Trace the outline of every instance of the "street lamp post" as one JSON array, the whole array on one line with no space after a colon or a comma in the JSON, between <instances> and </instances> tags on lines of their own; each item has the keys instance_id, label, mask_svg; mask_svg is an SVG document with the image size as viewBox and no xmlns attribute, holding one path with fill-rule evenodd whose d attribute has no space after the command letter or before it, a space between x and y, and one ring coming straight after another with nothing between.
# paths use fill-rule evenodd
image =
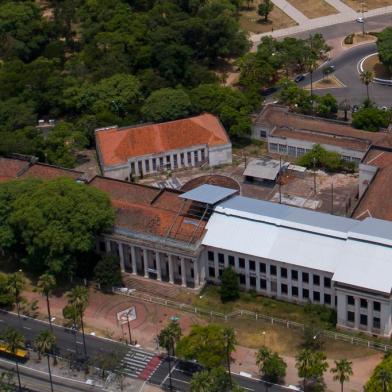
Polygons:
<instances>
[{"instance_id":1,"label":"street lamp post","mask_svg":"<svg viewBox=\"0 0 392 392\"><path fill-rule=\"evenodd\" d=\"M129 339L129 343L131 346L132 342L131 334L130 323L129 316L129 312L127 312L127 321L128 327Z\"/></svg>"}]
</instances>

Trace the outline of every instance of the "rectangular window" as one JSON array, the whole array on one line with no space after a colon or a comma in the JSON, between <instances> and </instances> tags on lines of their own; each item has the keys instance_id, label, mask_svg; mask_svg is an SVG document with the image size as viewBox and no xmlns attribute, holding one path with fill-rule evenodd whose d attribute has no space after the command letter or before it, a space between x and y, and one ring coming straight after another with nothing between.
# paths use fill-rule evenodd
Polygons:
<instances>
[{"instance_id":1,"label":"rectangular window","mask_svg":"<svg viewBox=\"0 0 392 392\"><path fill-rule=\"evenodd\" d=\"M262 290L266 290L267 288L267 281L264 279L260 279L260 289Z\"/></svg>"},{"instance_id":2,"label":"rectangular window","mask_svg":"<svg viewBox=\"0 0 392 392\"><path fill-rule=\"evenodd\" d=\"M243 258L239 258L239 268L240 268L244 269L245 267L245 259Z\"/></svg>"},{"instance_id":3,"label":"rectangular window","mask_svg":"<svg viewBox=\"0 0 392 392\"><path fill-rule=\"evenodd\" d=\"M187 160L189 165L191 165L192 161L191 156L191 152L187 152Z\"/></svg>"},{"instance_id":4,"label":"rectangular window","mask_svg":"<svg viewBox=\"0 0 392 392\"><path fill-rule=\"evenodd\" d=\"M259 263L259 272L262 273L266 273L266 264L264 263Z\"/></svg>"},{"instance_id":5,"label":"rectangular window","mask_svg":"<svg viewBox=\"0 0 392 392\"><path fill-rule=\"evenodd\" d=\"M104 241L100 241L99 243L100 251L102 252L106 252L106 243Z\"/></svg>"},{"instance_id":6,"label":"rectangular window","mask_svg":"<svg viewBox=\"0 0 392 392\"><path fill-rule=\"evenodd\" d=\"M324 294L324 303L330 305L331 303L331 295L329 294Z\"/></svg>"},{"instance_id":7,"label":"rectangular window","mask_svg":"<svg viewBox=\"0 0 392 392\"><path fill-rule=\"evenodd\" d=\"M274 276L278 275L277 274L277 267L273 265L271 265L270 268L270 274Z\"/></svg>"},{"instance_id":8,"label":"rectangular window","mask_svg":"<svg viewBox=\"0 0 392 392\"><path fill-rule=\"evenodd\" d=\"M302 280L304 283L308 283L309 281L309 273L305 272L303 272L302 275Z\"/></svg>"},{"instance_id":9,"label":"rectangular window","mask_svg":"<svg viewBox=\"0 0 392 392\"><path fill-rule=\"evenodd\" d=\"M253 260L249 260L249 270L254 271L255 271L255 261Z\"/></svg>"},{"instance_id":10,"label":"rectangular window","mask_svg":"<svg viewBox=\"0 0 392 392\"><path fill-rule=\"evenodd\" d=\"M220 253L218 253L218 260L219 264L224 264L224 254Z\"/></svg>"},{"instance_id":11,"label":"rectangular window","mask_svg":"<svg viewBox=\"0 0 392 392\"><path fill-rule=\"evenodd\" d=\"M313 301L316 302L320 302L320 293L318 291L314 291L313 294Z\"/></svg>"},{"instance_id":12,"label":"rectangular window","mask_svg":"<svg viewBox=\"0 0 392 392\"><path fill-rule=\"evenodd\" d=\"M363 314L361 314L360 317L360 324L364 326L367 326L368 322L368 316Z\"/></svg>"},{"instance_id":13,"label":"rectangular window","mask_svg":"<svg viewBox=\"0 0 392 392\"><path fill-rule=\"evenodd\" d=\"M186 154L182 153L180 155L180 160L182 167L184 164L184 155Z\"/></svg>"},{"instance_id":14,"label":"rectangular window","mask_svg":"<svg viewBox=\"0 0 392 392\"><path fill-rule=\"evenodd\" d=\"M143 173L142 166L142 161L138 161L138 165L139 175Z\"/></svg>"},{"instance_id":15,"label":"rectangular window","mask_svg":"<svg viewBox=\"0 0 392 392\"><path fill-rule=\"evenodd\" d=\"M193 153L194 155L194 159L195 163L198 163L198 151L194 151Z\"/></svg>"},{"instance_id":16,"label":"rectangular window","mask_svg":"<svg viewBox=\"0 0 392 392\"><path fill-rule=\"evenodd\" d=\"M297 156L300 157L305 154L305 149L303 148L298 147L297 150Z\"/></svg>"},{"instance_id":17,"label":"rectangular window","mask_svg":"<svg viewBox=\"0 0 392 392\"><path fill-rule=\"evenodd\" d=\"M204 161L205 157L205 151L203 148L201 151L201 160Z\"/></svg>"},{"instance_id":18,"label":"rectangular window","mask_svg":"<svg viewBox=\"0 0 392 392\"><path fill-rule=\"evenodd\" d=\"M285 268L281 267L280 271L281 273L281 277L283 278L287 278L287 268Z\"/></svg>"},{"instance_id":19,"label":"rectangular window","mask_svg":"<svg viewBox=\"0 0 392 392\"><path fill-rule=\"evenodd\" d=\"M215 268L213 267L209 267L209 277L214 278L215 278Z\"/></svg>"},{"instance_id":20,"label":"rectangular window","mask_svg":"<svg viewBox=\"0 0 392 392\"><path fill-rule=\"evenodd\" d=\"M313 278L313 284L317 286L321 285L320 284L320 277L319 275L315 275L314 273Z\"/></svg>"},{"instance_id":21,"label":"rectangular window","mask_svg":"<svg viewBox=\"0 0 392 392\"><path fill-rule=\"evenodd\" d=\"M145 160L146 173L147 172L151 171L150 170L150 164L149 160Z\"/></svg>"},{"instance_id":22,"label":"rectangular window","mask_svg":"<svg viewBox=\"0 0 392 392\"><path fill-rule=\"evenodd\" d=\"M235 260L234 256L230 255L228 257L229 265L234 267L235 265Z\"/></svg>"},{"instance_id":23,"label":"rectangular window","mask_svg":"<svg viewBox=\"0 0 392 392\"><path fill-rule=\"evenodd\" d=\"M373 310L376 311L380 311L381 309L381 303L377 301L374 301L373 304Z\"/></svg>"},{"instance_id":24,"label":"rectangular window","mask_svg":"<svg viewBox=\"0 0 392 392\"><path fill-rule=\"evenodd\" d=\"M135 163L133 162L131 162L131 174L135 174Z\"/></svg>"},{"instance_id":25,"label":"rectangular window","mask_svg":"<svg viewBox=\"0 0 392 392\"><path fill-rule=\"evenodd\" d=\"M298 271L296 270L291 270L291 279L295 281L299 280L298 279Z\"/></svg>"},{"instance_id":26,"label":"rectangular window","mask_svg":"<svg viewBox=\"0 0 392 392\"><path fill-rule=\"evenodd\" d=\"M309 297L309 290L307 289L303 289L302 291L302 295L304 299L308 299Z\"/></svg>"},{"instance_id":27,"label":"rectangular window","mask_svg":"<svg viewBox=\"0 0 392 392\"><path fill-rule=\"evenodd\" d=\"M171 161L170 156L171 155L167 155L166 158L166 163L169 164L170 164Z\"/></svg>"},{"instance_id":28,"label":"rectangular window","mask_svg":"<svg viewBox=\"0 0 392 392\"><path fill-rule=\"evenodd\" d=\"M162 170L164 165L164 158L162 157L159 158L160 169Z\"/></svg>"},{"instance_id":29,"label":"rectangular window","mask_svg":"<svg viewBox=\"0 0 392 392\"><path fill-rule=\"evenodd\" d=\"M347 304L350 305L355 305L355 300L353 296L347 296Z\"/></svg>"},{"instance_id":30,"label":"rectangular window","mask_svg":"<svg viewBox=\"0 0 392 392\"><path fill-rule=\"evenodd\" d=\"M210 261L214 261L214 252L212 251L208 251L208 260Z\"/></svg>"},{"instance_id":31,"label":"rectangular window","mask_svg":"<svg viewBox=\"0 0 392 392\"><path fill-rule=\"evenodd\" d=\"M154 159L153 157L152 162L153 171L156 171L157 169L157 163L155 157Z\"/></svg>"},{"instance_id":32,"label":"rectangular window","mask_svg":"<svg viewBox=\"0 0 392 392\"><path fill-rule=\"evenodd\" d=\"M278 144L274 143L270 143L269 146L269 150L272 152L277 152L278 150Z\"/></svg>"},{"instance_id":33,"label":"rectangular window","mask_svg":"<svg viewBox=\"0 0 392 392\"><path fill-rule=\"evenodd\" d=\"M281 284L281 293L287 295L288 291L288 288L287 284Z\"/></svg>"},{"instance_id":34,"label":"rectangular window","mask_svg":"<svg viewBox=\"0 0 392 392\"><path fill-rule=\"evenodd\" d=\"M366 309L367 309L368 305L368 301L365 299L361 298L360 301L360 307Z\"/></svg>"},{"instance_id":35,"label":"rectangular window","mask_svg":"<svg viewBox=\"0 0 392 392\"><path fill-rule=\"evenodd\" d=\"M176 153L173 157L174 163L173 161L174 165L174 168L178 168L178 162L177 155Z\"/></svg>"},{"instance_id":36,"label":"rectangular window","mask_svg":"<svg viewBox=\"0 0 392 392\"><path fill-rule=\"evenodd\" d=\"M373 320L373 328L380 329L381 324L380 322L380 318L376 317L374 317Z\"/></svg>"},{"instance_id":37,"label":"rectangular window","mask_svg":"<svg viewBox=\"0 0 392 392\"><path fill-rule=\"evenodd\" d=\"M221 279L223 272L223 270L221 269L219 269L219 276Z\"/></svg>"},{"instance_id":38,"label":"rectangular window","mask_svg":"<svg viewBox=\"0 0 392 392\"><path fill-rule=\"evenodd\" d=\"M294 286L293 285L291 289L292 293L293 298L294 297L298 297L299 293L298 295L298 287Z\"/></svg>"},{"instance_id":39,"label":"rectangular window","mask_svg":"<svg viewBox=\"0 0 392 392\"><path fill-rule=\"evenodd\" d=\"M254 277L250 277L250 286L254 288L256 287L256 278Z\"/></svg>"},{"instance_id":40,"label":"rectangular window","mask_svg":"<svg viewBox=\"0 0 392 392\"><path fill-rule=\"evenodd\" d=\"M324 277L324 287L329 288L331 287L331 279L328 277Z\"/></svg>"},{"instance_id":41,"label":"rectangular window","mask_svg":"<svg viewBox=\"0 0 392 392\"><path fill-rule=\"evenodd\" d=\"M266 131L264 130L260 130L260 137L265 138L266 136Z\"/></svg>"},{"instance_id":42,"label":"rectangular window","mask_svg":"<svg viewBox=\"0 0 392 392\"><path fill-rule=\"evenodd\" d=\"M350 156L343 155L342 158L343 161L348 162L350 161Z\"/></svg>"},{"instance_id":43,"label":"rectangular window","mask_svg":"<svg viewBox=\"0 0 392 392\"><path fill-rule=\"evenodd\" d=\"M296 147L290 146L288 146L288 155L291 156L295 157L296 155Z\"/></svg>"},{"instance_id":44,"label":"rectangular window","mask_svg":"<svg viewBox=\"0 0 392 392\"><path fill-rule=\"evenodd\" d=\"M285 145L279 144L279 153L286 154L287 150L287 146Z\"/></svg>"},{"instance_id":45,"label":"rectangular window","mask_svg":"<svg viewBox=\"0 0 392 392\"><path fill-rule=\"evenodd\" d=\"M240 284L245 285L246 283L246 279L244 274L240 274L239 277Z\"/></svg>"},{"instance_id":46,"label":"rectangular window","mask_svg":"<svg viewBox=\"0 0 392 392\"><path fill-rule=\"evenodd\" d=\"M350 322L354 323L355 321L355 313L351 311L348 311L347 314L347 321Z\"/></svg>"}]
</instances>

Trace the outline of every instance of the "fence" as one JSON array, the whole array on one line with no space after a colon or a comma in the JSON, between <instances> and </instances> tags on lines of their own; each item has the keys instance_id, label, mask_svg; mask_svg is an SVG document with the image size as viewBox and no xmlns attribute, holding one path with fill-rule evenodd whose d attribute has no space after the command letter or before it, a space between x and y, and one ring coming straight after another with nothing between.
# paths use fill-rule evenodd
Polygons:
<instances>
[{"instance_id":1,"label":"fence","mask_svg":"<svg viewBox=\"0 0 392 392\"><path fill-rule=\"evenodd\" d=\"M246 310L237 310L227 314L205 309L195 307L187 304L181 303L168 299L152 296L146 293L140 292L133 289L121 288L113 288L113 293L132 297L143 301L152 303L194 314L198 314L202 316L213 317L227 321L230 319L241 318L258 320L267 322L273 325L278 325L299 330L304 331L305 325L300 323L282 319ZM318 332L319 336L322 336L339 341L343 341L352 344L366 347L385 352L392 350L392 346L379 342L365 339L354 336L332 331L325 330Z\"/></svg>"}]
</instances>

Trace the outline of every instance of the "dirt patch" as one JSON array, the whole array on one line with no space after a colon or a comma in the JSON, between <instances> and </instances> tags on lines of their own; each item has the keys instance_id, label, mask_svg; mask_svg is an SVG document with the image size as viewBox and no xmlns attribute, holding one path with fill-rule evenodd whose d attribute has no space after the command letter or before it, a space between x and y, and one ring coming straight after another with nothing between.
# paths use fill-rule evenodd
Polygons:
<instances>
[{"instance_id":1,"label":"dirt patch","mask_svg":"<svg viewBox=\"0 0 392 392\"><path fill-rule=\"evenodd\" d=\"M375 77L377 78L386 79L392 79L392 75L384 65L380 62L378 54L369 57L364 61L363 65L363 69L366 71L371 71L373 72Z\"/></svg>"},{"instance_id":2,"label":"dirt patch","mask_svg":"<svg viewBox=\"0 0 392 392\"><path fill-rule=\"evenodd\" d=\"M361 12L362 12L362 3L364 3L363 10L365 11L383 7L390 6L392 5L392 1L390 0L368 0L364 2L360 0L342 0L344 3L351 7L354 11Z\"/></svg>"},{"instance_id":3,"label":"dirt patch","mask_svg":"<svg viewBox=\"0 0 392 392\"><path fill-rule=\"evenodd\" d=\"M309 18L316 18L330 15L339 13L336 9L329 4L323 0L286 0L296 8L302 13Z\"/></svg>"},{"instance_id":4,"label":"dirt patch","mask_svg":"<svg viewBox=\"0 0 392 392\"><path fill-rule=\"evenodd\" d=\"M242 28L246 31L254 33L261 33L268 32L289 27L296 25L296 22L292 19L285 13L279 8L275 4L272 11L269 16L269 20L267 23L263 23L260 17L257 12L258 5L260 4L260 0L257 0L252 7L243 9L240 14L240 24Z\"/></svg>"},{"instance_id":5,"label":"dirt patch","mask_svg":"<svg viewBox=\"0 0 392 392\"><path fill-rule=\"evenodd\" d=\"M313 83L313 88L314 90L321 89L342 88L347 87L335 76L333 75L317 81ZM304 88L310 90L310 85L309 85Z\"/></svg>"}]
</instances>

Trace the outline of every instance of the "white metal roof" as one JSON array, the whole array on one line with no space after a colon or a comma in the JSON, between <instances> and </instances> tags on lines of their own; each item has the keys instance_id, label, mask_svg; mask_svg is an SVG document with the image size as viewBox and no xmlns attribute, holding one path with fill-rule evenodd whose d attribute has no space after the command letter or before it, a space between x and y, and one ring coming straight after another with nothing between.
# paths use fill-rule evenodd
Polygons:
<instances>
[{"instance_id":1,"label":"white metal roof","mask_svg":"<svg viewBox=\"0 0 392 392\"><path fill-rule=\"evenodd\" d=\"M219 202L236 193L237 190L208 184L204 184L180 195L179 196L180 198L199 202L207 204L214 205Z\"/></svg>"},{"instance_id":2,"label":"white metal roof","mask_svg":"<svg viewBox=\"0 0 392 392\"><path fill-rule=\"evenodd\" d=\"M244 176L257 178L262 179L270 180L274 181L279 173L280 169L284 167L284 166L288 166L288 163L282 162L278 160L269 159L265 158L263 159L254 159L249 162L243 174Z\"/></svg>"},{"instance_id":3,"label":"white metal roof","mask_svg":"<svg viewBox=\"0 0 392 392\"><path fill-rule=\"evenodd\" d=\"M206 226L207 232L203 240L204 245L253 256L333 273L333 281L386 293L391 293L392 283L392 223L371 218L362 221L306 210L284 205L237 196L216 206L215 210Z\"/></svg>"}]
</instances>

